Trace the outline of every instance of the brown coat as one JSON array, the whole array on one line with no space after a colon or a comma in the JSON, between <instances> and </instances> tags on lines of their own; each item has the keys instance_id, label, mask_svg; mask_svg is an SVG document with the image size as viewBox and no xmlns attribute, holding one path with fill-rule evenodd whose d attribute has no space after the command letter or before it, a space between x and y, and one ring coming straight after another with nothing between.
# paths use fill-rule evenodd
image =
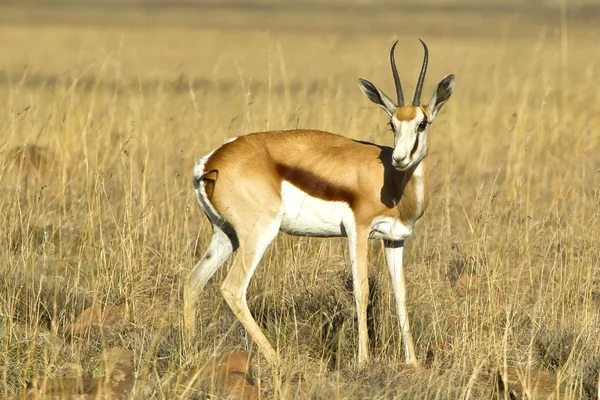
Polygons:
<instances>
[{"instance_id":1,"label":"brown coat","mask_svg":"<svg viewBox=\"0 0 600 400\"><path fill-rule=\"evenodd\" d=\"M208 198L220 215L236 227L238 206L250 212L255 208L262 211L265 207L275 211L281 201L281 183L286 181L313 197L328 201L342 201L347 203L354 213L357 225L369 226L375 217L395 217L405 224L411 225L424 213L429 197L424 195L423 204L417 204L416 181L413 177L414 168L407 171L399 171L393 168L391 162L392 148L367 142L356 141L340 135L316 130L292 130L255 133L240 137L218 148L206 161L204 171L216 170L216 173L207 174L204 178Z\"/></svg>"}]
</instances>

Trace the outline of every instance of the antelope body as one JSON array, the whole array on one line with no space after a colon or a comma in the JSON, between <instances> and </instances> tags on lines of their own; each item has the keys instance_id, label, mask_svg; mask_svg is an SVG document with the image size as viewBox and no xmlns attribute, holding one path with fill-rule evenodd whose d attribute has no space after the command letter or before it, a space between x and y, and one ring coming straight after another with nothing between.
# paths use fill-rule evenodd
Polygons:
<instances>
[{"instance_id":1,"label":"antelope body","mask_svg":"<svg viewBox=\"0 0 600 400\"><path fill-rule=\"evenodd\" d=\"M300 236L329 237L347 237L353 276L353 283L358 316L359 343L358 358L360 364L368 359L367 311L368 293L367 252L369 239L382 239L395 295L407 363L417 363L408 320L402 259L404 239L411 235L415 223L423 214L429 201L425 188L423 159L427 153L427 128L453 91L454 75L448 75L438 85L428 105L420 104L420 96L427 65L428 52L424 42L425 56L412 106L405 105L394 58L395 42L390 54L398 98L398 106L373 84L360 77L359 85L368 98L380 106L388 113L394 134L394 148L355 140L328 132L301 129L285 131L255 133L233 139L201 159L194 169L194 182L197 199L213 226L213 235L207 251L191 272L185 292L185 316L187 329L193 334L195 327L195 300L209 279L234 251L238 250L238 256L221 287L222 295L268 361L276 361L276 353L250 313L246 303L246 293L250 280L264 253L279 231Z\"/></svg>"}]
</instances>

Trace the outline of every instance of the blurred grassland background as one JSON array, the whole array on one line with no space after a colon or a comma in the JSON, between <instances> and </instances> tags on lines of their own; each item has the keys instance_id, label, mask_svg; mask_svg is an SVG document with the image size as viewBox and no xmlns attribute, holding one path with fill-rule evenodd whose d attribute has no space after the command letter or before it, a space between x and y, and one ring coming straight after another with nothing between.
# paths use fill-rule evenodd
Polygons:
<instances>
[{"instance_id":1,"label":"blurred grassland background","mask_svg":"<svg viewBox=\"0 0 600 400\"><path fill-rule=\"evenodd\" d=\"M210 227L193 198L191 173L195 161L230 137L266 129L315 128L391 146L386 115L361 94L355 79L362 75L393 95L394 89L387 56L392 42L399 38L396 59L407 96L411 96L422 60L421 37L430 47L430 62L423 97L427 102L437 82L447 73L456 73L456 90L431 129L429 158L431 205L406 244L405 258L409 312L421 370L404 370L395 306L380 244L374 241L370 254L371 298L369 320L373 364L364 369L356 366L357 338L351 280L345 240L279 237L267 253L250 285L247 302L260 325L282 354L284 368L274 372L259 355L253 358L257 383L266 398L363 398L489 398L499 368L514 366L554 373L568 384L567 398L596 398L600 368L600 81L600 7L594 1L378 1L137 2L57 0L40 2L0 1L0 303L0 395L16 394L31 377L58 376L63 365L78 362L88 375L100 375L98 356L103 348L118 346L133 350L142 396L160 398L188 397L174 384L176 377L213 355L236 348L256 350L218 292L228 266L217 272L199 299L198 341L186 344L182 329L182 284L208 244ZM123 306L129 322L121 328L89 333L76 340L66 340L59 334L84 308L94 304Z\"/></svg>"}]
</instances>

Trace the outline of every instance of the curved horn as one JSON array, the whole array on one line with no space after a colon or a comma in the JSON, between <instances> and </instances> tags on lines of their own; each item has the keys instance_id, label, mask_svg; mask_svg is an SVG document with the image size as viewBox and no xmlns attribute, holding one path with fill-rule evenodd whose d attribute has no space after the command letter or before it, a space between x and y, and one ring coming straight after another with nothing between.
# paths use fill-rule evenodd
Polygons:
<instances>
[{"instance_id":1,"label":"curved horn","mask_svg":"<svg viewBox=\"0 0 600 400\"><path fill-rule=\"evenodd\" d=\"M404 98L401 83L397 69L395 61L394 52L396 46L398 42L397 40L393 45L390 52L390 62L393 74L396 89L397 99L397 106L401 108L404 104Z\"/></svg>"},{"instance_id":2,"label":"curved horn","mask_svg":"<svg viewBox=\"0 0 600 400\"><path fill-rule=\"evenodd\" d=\"M416 87L413 101L412 106L420 106L420 101L422 89L426 73L428 62L428 49L425 43L420 39L419 40L422 44L424 48L424 57L422 66L421 70Z\"/></svg>"}]
</instances>

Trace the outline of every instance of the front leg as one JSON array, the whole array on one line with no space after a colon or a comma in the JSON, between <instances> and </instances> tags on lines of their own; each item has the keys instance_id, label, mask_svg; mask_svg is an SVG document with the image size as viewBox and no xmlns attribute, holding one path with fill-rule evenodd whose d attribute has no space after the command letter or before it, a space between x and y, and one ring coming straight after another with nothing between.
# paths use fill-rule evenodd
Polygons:
<instances>
[{"instance_id":1,"label":"front leg","mask_svg":"<svg viewBox=\"0 0 600 400\"><path fill-rule=\"evenodd\" d=\"M406 305L406 290L403 266L403 250L404 240L398 241L385 241L385 251L386 261L390 272L395 298L397 303L399 320L404 345L405 357L405 362L416 366L418 365L416 357L411 333Z\"/></svg>"},{"instance_id":2,"label":"front leg","mask_svg":"<svg viewBox=\"0 0 600 400\"><path fill-rule=\"evenodd\" d=\"M368 249L368 236L369 230L363 228L357 227L354 229L347 229L349 252L352 268L354 292L357 310L358 320L359 347L358 352L358 364L364 364L369 358L369 342L367 324L367 310L369 293L368 270L368 261L367 257Z\"/></svg>"}]
</instances>

